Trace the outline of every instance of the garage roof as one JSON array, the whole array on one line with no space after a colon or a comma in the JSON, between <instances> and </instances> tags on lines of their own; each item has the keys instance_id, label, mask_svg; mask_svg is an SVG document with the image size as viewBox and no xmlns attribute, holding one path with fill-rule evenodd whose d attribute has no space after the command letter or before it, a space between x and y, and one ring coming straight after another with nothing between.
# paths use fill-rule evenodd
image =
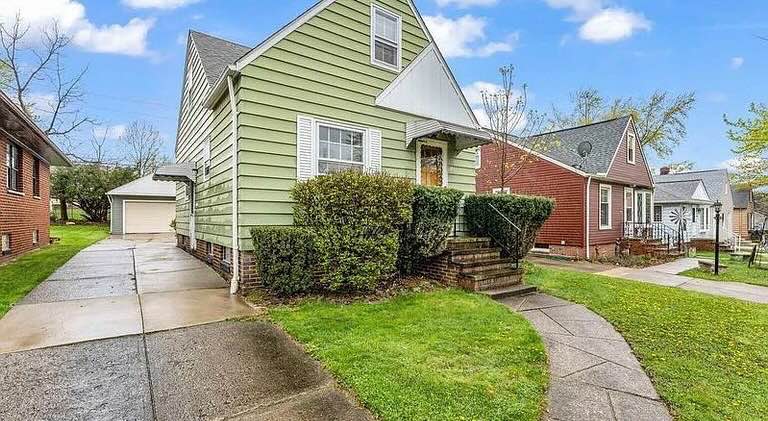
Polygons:
<instances>
[{"instance_id":1,"label":"garage roof","mask_svg":"<svg viewBox=\"0 0 768 421\"><path fill-rule=\"evenodd\" d=\"M140 196L163 197L171 197L175 198L176 194L176 186L174 182L160 181L156 181L152 179L152 174L150 174L107 192L107 195L114 196Z\"/></svg>"}]
</instances>

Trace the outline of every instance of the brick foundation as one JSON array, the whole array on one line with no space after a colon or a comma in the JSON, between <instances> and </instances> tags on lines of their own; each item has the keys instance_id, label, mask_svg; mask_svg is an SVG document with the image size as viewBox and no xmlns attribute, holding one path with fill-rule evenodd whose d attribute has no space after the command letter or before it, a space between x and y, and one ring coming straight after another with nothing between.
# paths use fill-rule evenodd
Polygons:
<instances>
[{"instance_id":1,"label":"brick foundation","mask_svg":"<svg viewBox=\"0 0 768 421\"><path fill-rule=\"evenodd\" d=\"M450 254L446 252L438 256L434 257L423 263L419 264L416 268L416 273L421 276L436 280L450 286L460 286L459 280L461 276L460 268L451 262L451 258Z\"/></svg>"},{"instance_id":2,"label":"brick foundation","mask_svg":"<svg viewBox=\"0 0 768 421\"><path fill-rule=\"evenodd\" d=\"M697 251L708 251L713 252L715 247L714 246L714 240L710 239L692 239L690 242L692 247L696 248Z\"/></svg>"},{"instance_id":3,"label":"brick foundation","mask_svg":"<svg viewBox=\"0 0 768 421\"><path fill-rule=\"evenodd\" d=\"M586 251L584 247L574 246L550 245L549 247L550 253L554 255L565 256L580 260L586 258ZM616 248L614 243L607 244L594 244L590 246L590 259L596 259L594 258L615 256L616 252Z\"/></svg>"}]
</instances>

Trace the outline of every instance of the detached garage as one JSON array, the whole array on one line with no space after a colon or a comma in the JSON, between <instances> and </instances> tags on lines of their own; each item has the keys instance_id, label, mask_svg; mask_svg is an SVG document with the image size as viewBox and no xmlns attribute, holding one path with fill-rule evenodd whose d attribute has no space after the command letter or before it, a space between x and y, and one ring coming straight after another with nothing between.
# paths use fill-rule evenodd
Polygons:
<instances>
[{"instance_id":1,"label":"detached garage","mask_svg":"<svg viewBox=\"0 0 768 421\"><path fill-rule=\"evenodd\" d=\"M148 234L173 232L171 225L176 213L175 207L176 187L174 182L154 181L151 174L114 189L107 193L111 204L111 233L116 235L129 234Z\"/></svg>"}]
</instances>

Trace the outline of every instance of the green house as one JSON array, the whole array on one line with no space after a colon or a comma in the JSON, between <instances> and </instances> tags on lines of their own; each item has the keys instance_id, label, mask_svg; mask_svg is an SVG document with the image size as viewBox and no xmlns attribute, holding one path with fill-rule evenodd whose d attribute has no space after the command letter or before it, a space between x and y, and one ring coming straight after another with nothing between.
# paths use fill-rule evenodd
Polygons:
<instances>
[{"instance_id":1,"label":"green house","mask_svg":"<svg viewBox=\"0 0 768 421\"><path fill-rule=\"evenodd\" d=\"M253 48L196 32L189 32L175 154L178 163L159 169L154 178L178 181L176 223L179 244L232 279L232 290L256 280L249 230L255 225L288 225L292 223L291 187L299 181L344 168L378 171L411 178L417 184L450 186L472 194L475 190L475 147L489 142L489 135L482 130L412 0L322 0Z\"/></svg>"}]
</instances>

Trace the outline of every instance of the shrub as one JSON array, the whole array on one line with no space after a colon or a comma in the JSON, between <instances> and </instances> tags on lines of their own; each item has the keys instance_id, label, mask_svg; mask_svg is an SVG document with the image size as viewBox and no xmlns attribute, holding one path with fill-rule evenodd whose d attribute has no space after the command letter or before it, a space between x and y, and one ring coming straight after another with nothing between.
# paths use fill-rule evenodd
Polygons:
<instances>
[{"instance_id":1,"label":"shrub","mask_svg":"<svg viewBox=\"0 0 768 421\"><path fill-rule=\"evenodd\" d=\"M371 290L383 279L395 273L397 256L399 231L400 227L411 219L412 186L410 180L383 174L365 173L357 171L342 171L298 183L291 192L294 203L294 221L296 225L311 227L317 236L317 249L323 284L332 290Z\"/></svg>"},{"instance_id":2,"label":"shrub","mask_svg":"<svg viewBox=\"0 0 768 421\"><path fill-rule=\"evenodd\" d=\"M415 266L419 263L444 251L445 241L450 234L453 224L456 219L460 202L463 196L462 192L452 188L415 186L413 191L412 212L412 221L403 225L400 234L400 242L398 262L399 269L404 273L412 273Z\"/></svg>"},{"instance_id":3,"label":"shrub","mask_svg":"<svg viewBox=\"0 0 768 421\"><path fill-rule=\"evenodd\" d=\"M253 239L259 275L264 286L275 294L282 295L290 295L306 291L316 287L313 275L316 264L316 256L315 235L312 230L300 227L275 227L265 226L252 228L251 233Z\"/></svg>"},{"instance_id":4,"label":"shrub","mask_svg":"<svg viewBox=\"0 0 768 421\"><path fill-rule=\"evenodd\" d=\"M504 194L497 194L493 195L484 195L468 196L465 200L464 211L469 230L474 235L491 237L503 250L507 256L517 259L522 259L533 247L536 235L543 224L549 217L554 209L555 202L550 198ZM521 231L519 232L508 223L507 219L519 227Z\"/></svg>"}]
</instances>

